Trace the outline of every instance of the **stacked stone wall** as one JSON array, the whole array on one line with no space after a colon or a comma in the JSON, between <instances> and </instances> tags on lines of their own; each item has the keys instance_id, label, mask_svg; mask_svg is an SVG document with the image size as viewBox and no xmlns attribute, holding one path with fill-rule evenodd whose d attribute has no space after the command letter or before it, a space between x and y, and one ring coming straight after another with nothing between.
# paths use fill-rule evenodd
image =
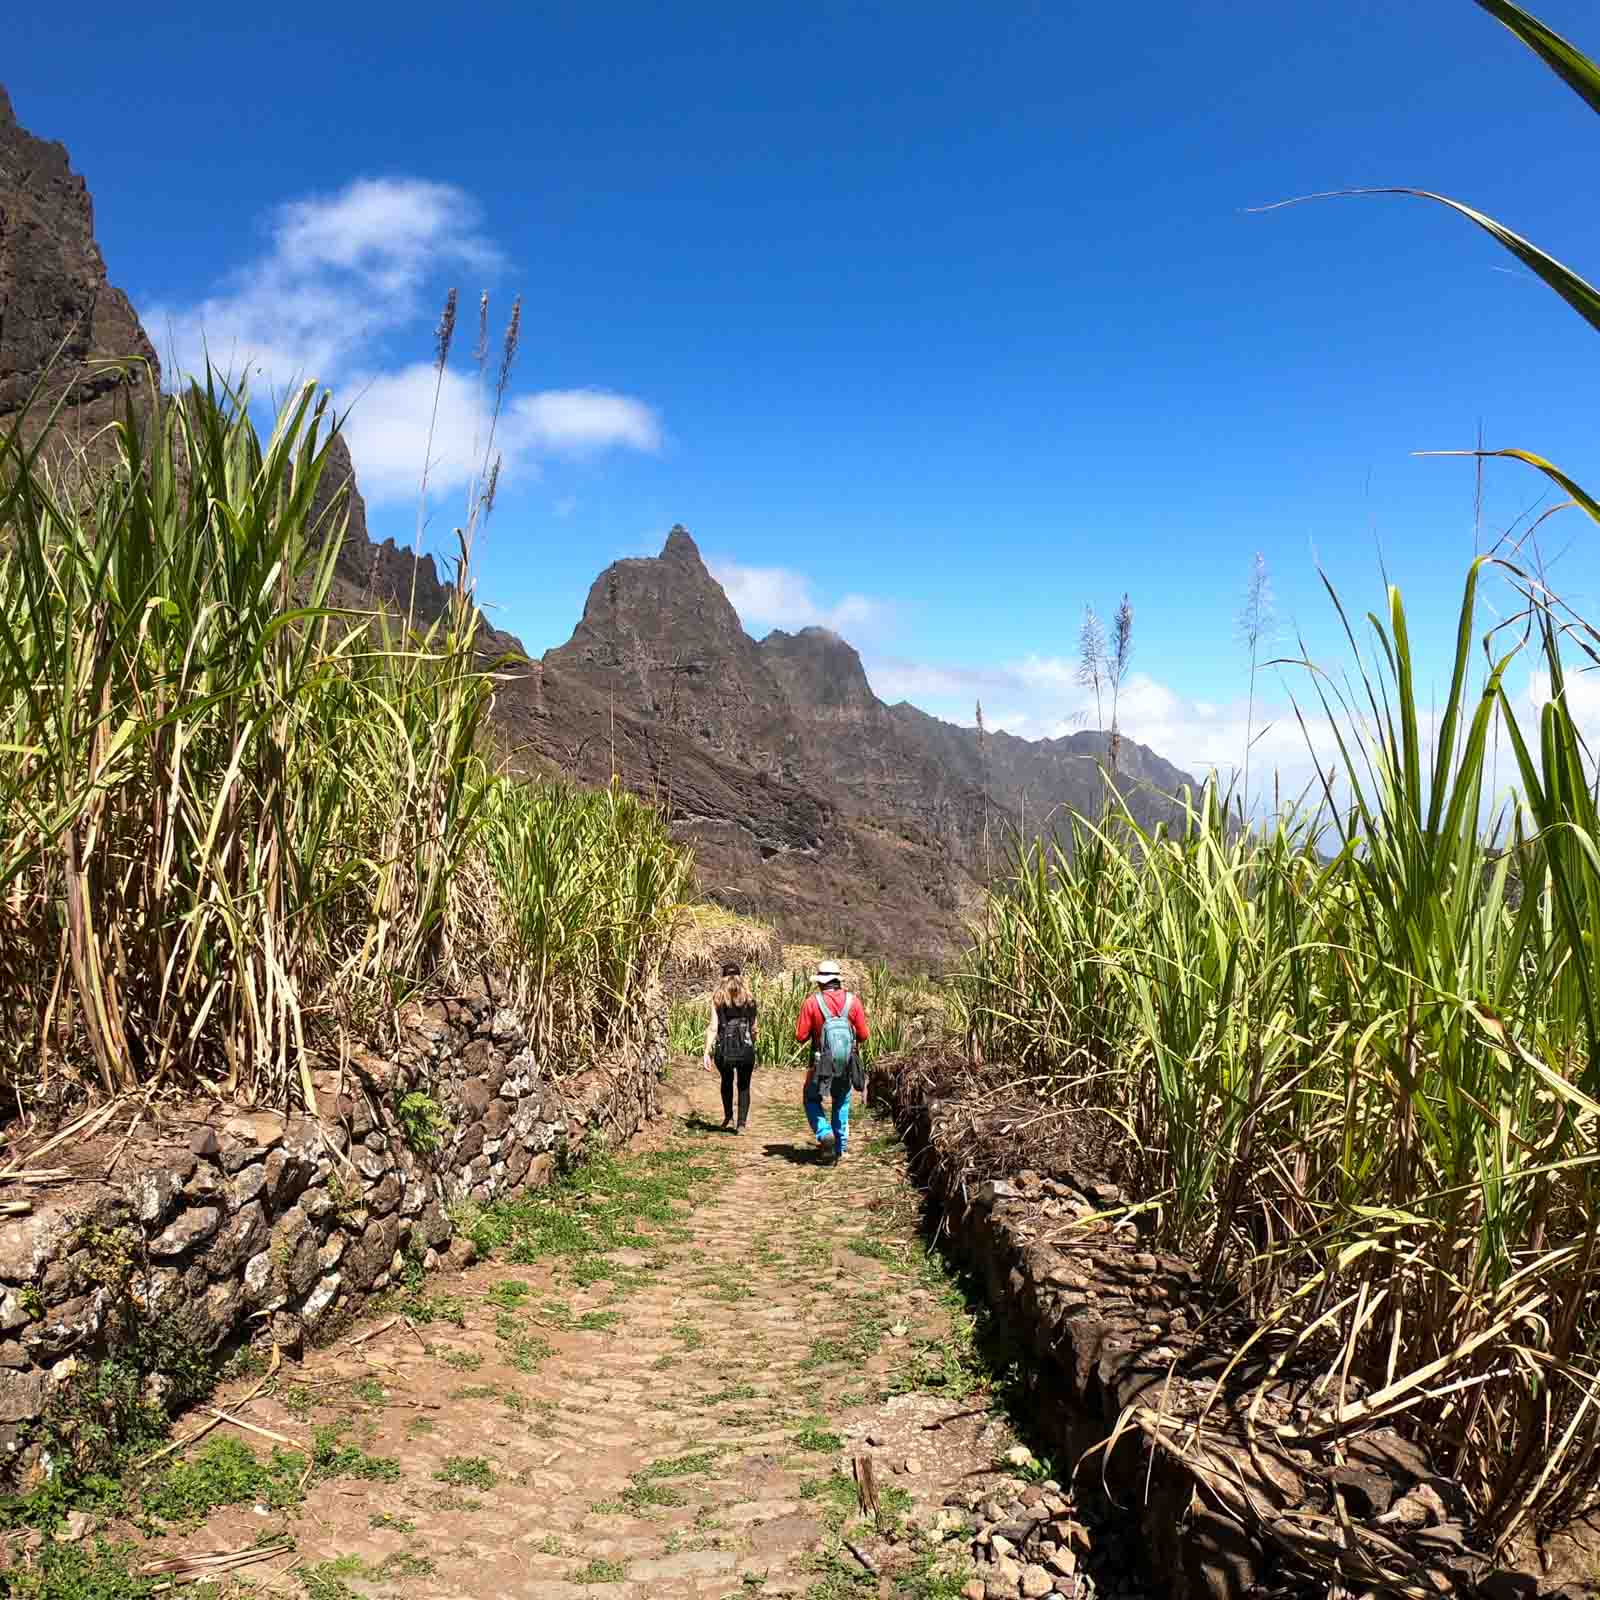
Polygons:
<instances>
[{"instance_id":1,"label":"stacked stone wall","mask_svg":"<svg viewBox=\"0 0 1600 1600\"><path fill-rule=\"evenodd\" d=\"M983 1123L1021 1120L1014 1107L999 1116L979 1088L942 1096L915 1062L874 1072L870 1098L891 1107L911 1157L913 1175L938 1212L938 1238L982 1283L986 1297L1027 1357L1033 1426L1063 1462L1098 1479L1137 1524L1149 1584L1174 1600L1242 1600L1247 1595L1349 1592L1482 1595L1487 1600L1568 1600L1589 1589L1496 1564L1481 1548L1465 1494L1415 1443L1381 1422L1344 1436L1329 1428L1318 1368L1286 1358L1280 1342L1237 1364L1232 1359L1258 1330L1242 1310L1208 1288L1191 1262L1152 1251L1123 1188L1064 1153L1054 1169L987 1177L971 1170L972 1139ZM1025 1558L1048 1524L1038 1518L1018 1543ZM1368 1391L1351 1377L1342 1398L1357 1401Z\"/></svg>"},{"instance_id":2,"label":"stacked stone wall","mask_svg":"<svg viewBox=\"0 0 1600 1600\"><path fill-rule=\"evenodd\" d=\"M320 1114L289 1116L212 1104L144 1114L124 1133L125 1116L90 1146L65 1151L73 1182L32 1191L32 1212L0 1221L0 1475L29 1448L54 1386L146 1325L176 1328L204 1354L247 1340L276 1342L286 1354L329 1334L373 1296L393 1287L413 1264L427 1269L470 1259L473 1247L457 1226L475 1207L546 1182L598 1145L621 1145L658 1110L665 1032L579 1072L559 1074L530 1049L523 1022L486 991L411 1007L401 1014L401 1042L390 1059L358 1054L340 1070L313 1074Z\"/></svg>"}]
</instances>

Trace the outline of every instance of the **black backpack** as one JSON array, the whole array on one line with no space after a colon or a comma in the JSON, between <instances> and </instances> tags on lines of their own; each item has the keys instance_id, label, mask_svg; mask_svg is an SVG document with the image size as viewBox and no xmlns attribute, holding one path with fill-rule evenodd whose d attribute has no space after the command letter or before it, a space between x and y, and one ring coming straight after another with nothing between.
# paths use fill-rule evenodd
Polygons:
<instances>
[{"instance_id":1,"label":"black backpack","mask_svg":"<svg viewBox=\"0 0 1600 1600\"><path fill-rule=\"evenodd\" d=\"M716 1045L716 1061L722 1068L742 1069L753 1067L757 1058L754 1031L755 1007L718 1008L718 1029Z\"/></svg>"}]
</instances>

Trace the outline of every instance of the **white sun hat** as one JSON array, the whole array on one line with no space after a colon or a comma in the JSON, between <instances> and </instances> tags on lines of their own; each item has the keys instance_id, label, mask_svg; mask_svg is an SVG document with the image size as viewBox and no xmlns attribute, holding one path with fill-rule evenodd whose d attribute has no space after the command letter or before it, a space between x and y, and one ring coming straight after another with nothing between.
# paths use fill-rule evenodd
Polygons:
<instances>
[{"instance_id":1,"label":"white sun hat","mask_svg":"<svg viewBox=\"0 0 1600 1600\"><path fill-rule=\"evenodd\" d=\"M842 975L839 963L835 961L822 961L813 976L813 981L822 984L841 979Z\"/></svg>"}]
</instances>

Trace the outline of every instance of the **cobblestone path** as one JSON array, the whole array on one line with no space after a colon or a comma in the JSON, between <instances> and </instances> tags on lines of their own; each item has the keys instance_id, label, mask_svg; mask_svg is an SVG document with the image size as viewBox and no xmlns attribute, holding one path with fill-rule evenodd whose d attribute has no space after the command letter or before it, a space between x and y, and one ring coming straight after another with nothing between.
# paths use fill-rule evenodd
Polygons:
<instances>
[{"instance_id":1,"label":"cobblestone path","mask_svg":"<svg viewBox=\"0 0 1600 1600\"><path fill-rule=\"evenodd\" d=\"M650 1600L746 1595L955 1597L971 1576L959 1535L944 1549L905 1537L908 1526L962 1521L943 1506L954 1490L974 1505L1012 1436L970 1385L971 1325L915 1234L915 1201L889 1123L859 1112L847 1161L821 1165L798 1104L799 1077L777 1070L758 1073L753 1123L741 1137L721 1132L715 1079L680 1064L667 1088L668 1115L574 1203L536 1202L485 1260L458 1276L432 1277L410 1297L410 1324L389 1312L362 1323L255 1399L243 1416L305 1449L315 1430L398 1466L315 1479L285 1525L297 1543L293 1557L249 1571L253 1587L325 1600L354 1595ZM283 1514L246 1506L219 1511L182 1546L192 1550L239 1548L278 1526ZM862 1524L849 1463L858 1454L874 1458L880 1516Z\"/></svg>"}]
</instances>

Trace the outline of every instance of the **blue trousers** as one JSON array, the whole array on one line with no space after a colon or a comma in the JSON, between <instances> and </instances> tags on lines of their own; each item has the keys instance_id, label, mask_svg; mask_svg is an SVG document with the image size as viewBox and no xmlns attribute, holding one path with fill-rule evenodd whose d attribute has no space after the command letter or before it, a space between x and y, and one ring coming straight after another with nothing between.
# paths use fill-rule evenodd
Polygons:
<instances>
[{"instance_id":1,"label":"blue trousers","mask_svg":"<svg viewBox=\"0 0 1600 1600\"><path fill-rule=\"evenodd\" d=\"M836 1151L841 1155L845 1152L848 1136L851 1083L849 1074L831 1080L831 1130L834 1137ZM808 1076L804 1091L804 1105L815 1135L820 1142L829 1133L829 1123L824 1117L821 1087L813 1074Z\"/></svg>"}]
</instances>

